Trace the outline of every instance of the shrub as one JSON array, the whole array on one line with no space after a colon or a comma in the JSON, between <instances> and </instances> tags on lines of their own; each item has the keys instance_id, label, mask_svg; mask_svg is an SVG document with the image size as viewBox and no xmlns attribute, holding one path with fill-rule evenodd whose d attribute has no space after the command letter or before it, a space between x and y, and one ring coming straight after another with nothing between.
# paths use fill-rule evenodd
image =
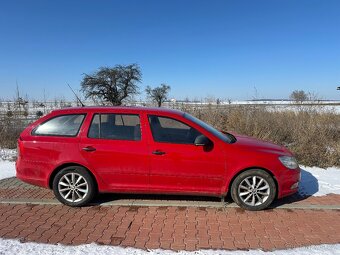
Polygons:
<instances>
[{"instance_id":1,"label":"shrub","mask_svg":"<svg viewBox=\"0 0 340 255\"><path fill-rule=\"evenodd\" d=\"M285 146L295 154L300 164L323 167L340 166L340 115L332 111L323 110L321 106L315 106L300 108L298 107L291 110L281 110L277 108L270 108L263 106L245 105L247 106L229 106L218 107L183 107L185 111L190 113L219 129L227 131L233 131L237 133L251 136L276 143Z\"/></svg>"},{"instance_id":2,"label":"shrub","mask_svg":"<svg viewBox=\"0 0 340 255\"><path fill-rule=\"evenodd\" d=\"M27 124L22 120L21 119L5 117L5 118L1 119L0 122L0 148L7 148L12 149L16 148L17 140L20 134L24 129Z\"/></svg>"},{"instance_id":3,"label":"shrub","mask_svg":"<svg viewBox=\"0 0 340 255\"><path fill-rule=\"evenodd\" d=\"M42 111L41 112L40 110L36 112L36 117L39 118L43 116L44 115Z\"/></svg>"}]
</instances>

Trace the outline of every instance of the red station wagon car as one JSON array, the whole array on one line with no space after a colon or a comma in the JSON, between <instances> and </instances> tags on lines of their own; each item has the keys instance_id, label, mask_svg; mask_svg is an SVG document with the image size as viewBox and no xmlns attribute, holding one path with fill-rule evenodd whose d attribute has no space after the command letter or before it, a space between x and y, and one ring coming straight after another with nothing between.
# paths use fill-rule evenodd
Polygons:
<instances>
[{"instance_id":1,"label":"red station wagon car","mask_svg":"<svg viewBox=\"0 0 340 255\"><path fill-rule=\"evenodd\" d=\"M241 207L250 210L260 210L266 208L276 199L295 193L298 189L300 177L300 169L292 153L283 147L249 137L219 131L191 115L175 110L156 108L132 107L85 107L56 110L32 124L23 131L18 140L18 158L16 164L17 177L25 182L51 189L59 201L70 206L81 206L90 202L97 192L175 194L206 195L224 198L229 192L233 200Z\"/></svg>"}]
</instances>

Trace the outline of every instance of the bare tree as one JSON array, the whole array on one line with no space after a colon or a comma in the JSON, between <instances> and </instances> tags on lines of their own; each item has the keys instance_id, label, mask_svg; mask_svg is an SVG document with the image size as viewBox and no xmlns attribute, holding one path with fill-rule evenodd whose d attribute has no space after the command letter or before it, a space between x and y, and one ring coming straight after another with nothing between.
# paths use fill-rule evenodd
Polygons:
<instances>
[{"instance_id":1,"label":"bare tree","mask_svg":"<svg viewBox=\"0 0 340 255\"><path fill-rule=\"evenodd\" d=\"M81 89L84 94L86 99L88 98L95 99L98 101L107 102L115 106L122 105L125 100L134 95L138 93L139 88L137 83L141 82L142 76L140 68L137 64L131 64L129 65L117 65L113 68L105 67L100 67L98 71L90 75L85 74L81 83Z\"/></svg>"},{"instance_id":2,"label":"bare tree","mask_svg":"<svg viewBox=\"0 0 340 255\"><path fill-rule=\"evenodd\" d=\"M290 99L298 103L301 103L308 100L309 98L308 94L305 91L301 90L296 90L292 92L290 96Z\"/></svg>"},{"instance_id":3,"label":"bare tree","mask_svg":"<svg viewBox=\"0 0 340 255\"><path fill-rule=\"evenodd\" d=\"M171 88L167 85L166 84L162 84L158 87L156 87L152 89L150 86L147 86L145 90L147 94L148 97L153 101L157 103L158 107L161 107L162 103L166 100L167 100L168 94Z\"/></svg>"}]
</instances>

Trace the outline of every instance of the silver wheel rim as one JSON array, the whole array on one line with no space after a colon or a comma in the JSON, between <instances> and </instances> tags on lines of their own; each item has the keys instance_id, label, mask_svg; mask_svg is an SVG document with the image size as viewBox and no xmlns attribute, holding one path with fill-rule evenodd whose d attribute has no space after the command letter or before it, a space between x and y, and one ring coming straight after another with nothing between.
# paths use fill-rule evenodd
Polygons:
<instances>
[{"instance_id":1,"label":"silver wheel rim","mask_svg":"<svg viewBox=\"0 0 340 255\"><path fill-rule=\"evenodd\" d=\"M250 206L257 206L261 205L266 202L270 194L270 187L267 181L263 178L259 176L250 176L246 178L240 183L240 184L238 188L238 194L243 203Z\"/></svg>"},{"instance_id":2,"label":"silver wheel rim","mask_svg":"<svg viewBox=\"0 0 340 255\"><path fill-rule=\"evenodd\" d=\"M88 193L88 188L89 190L88 184L85 178L81 175L77 173L67 173L61 177L58 183L58 189L59 193L62 197L64 199L69 202L73 203L82 201L86 196Z\"/></svg>"}]
</instances>

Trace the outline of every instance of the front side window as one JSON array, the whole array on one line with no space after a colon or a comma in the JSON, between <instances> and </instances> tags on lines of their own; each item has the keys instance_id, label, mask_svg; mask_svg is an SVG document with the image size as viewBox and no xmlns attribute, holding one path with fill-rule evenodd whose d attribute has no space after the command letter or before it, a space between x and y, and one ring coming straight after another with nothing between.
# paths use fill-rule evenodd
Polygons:
<instances>
[{"instance_id":1,"label":"front side window","mask_svg":"<svg viewBox=\"0 0 340 255\"><path fill-rule=\"evenodd\" d=\"M189 126L183 122L173 119L174 118L163 117L151 115L149 118L149 122L154 140L157 142L178 143L179 144L193 144L197 136L202 134L194 128Z\"/></svg>"},{"instance_id":2,"label":"front side window","mask_svg":"<svg viewBox=\"0 0 340 255\"><path fill-rule=\"evenodd\" d=\"M71 115L63 115L55 117L47 121L40 125L35 129L34 129L32 133L33 135L50 136L72 136L70 137L77 136L77 135L85 117L85 114L75 114Z\"/></svg>"},{"instance_id":3,"label":"front side window","mask_svg":"<svg viewBox=\"0 0 340 255\"><path fill-rule=\"evenodd\" d=\"M236 142L236 137L231 134L227 133L223 133L220 131L219 131L213 127L202 121L196 118L189 114L185 113L184 116L187 119L195 123L203 128L221 140L227 143L232 143Z\"/></svg>"},{"instance_id":4,"label":"front side window","mask_svg":"<svg viewBox=\"0 0 340 255\"><path fill-rule=\"evenodd\" d=\"M137 141L142 139L141 138L140 119L138 115L128 114L95 114L92 121L88 134L88 138L106 139L117 140L133 140Z\"/></svg>"}]
</instances>

